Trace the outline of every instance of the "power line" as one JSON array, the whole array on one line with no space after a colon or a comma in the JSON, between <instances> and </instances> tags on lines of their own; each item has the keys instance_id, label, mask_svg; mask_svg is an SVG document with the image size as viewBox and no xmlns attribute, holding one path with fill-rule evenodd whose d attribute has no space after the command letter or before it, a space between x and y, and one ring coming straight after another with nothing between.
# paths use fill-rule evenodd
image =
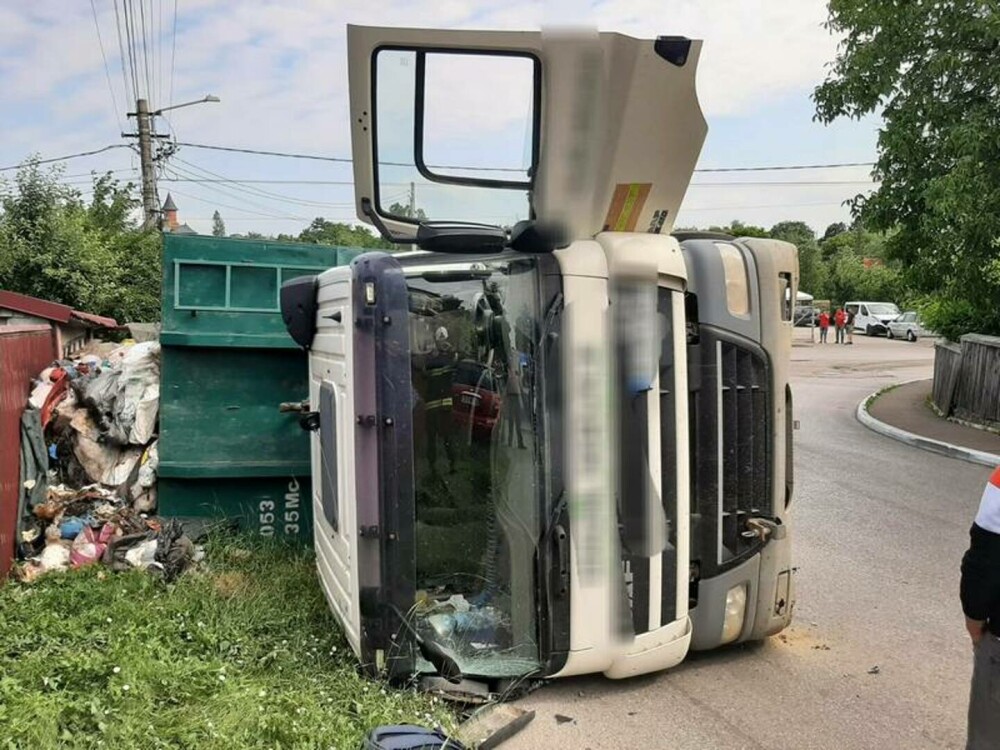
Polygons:
<instances>
[{"instance_id":1,"label":"power line","mask_svg":"<svg viewBox=\"0 0 1000 750\"><path fill-rule=\"evenodd\" d=\"M177 141L177 145L186 147L220 151L252 154L270 156L314 160L330 162L352 163L352 159L340 157L329 157L316 155L271 151L211 145Z\"/></svg>"},{"instance_id":2,"label":"power line","mask_svg":"<svg viewBox=\"0 0 1000 750\"><path fill-rule=\"evenodd\" d=\"M271 214L255 211L238 206L217 201L213 199L209 200L177 190L174 190L177 194L187 198L211 205L216 205L267 219L291 219L308 222L310 219L300 216Z\"/></svg>"},{"instance_id":3,"label":"power line","mask_svg":"<svg viewBox=\"0 0 1000 750\"><path fill-rule=\"evenodd\" d=\"M123 128L122 121L111 81L111 77L104 47L97 15L95 1L91 0L92 12L96 31L105 71L108 87L116 117L120 128Z\"/></svg>"},{"instance_id":4,"label":"power line","mask_svg":"<svg viewBox=\"0 0 1000 750\"><path fill-rule=\"evenodd\" d=\"M231 147L178 141L177 145L192 148L259 155L343 163L353 163L351 158L257 149ZM749 172L795 170L826 169L869 166L873 166L875 162L843 162L839 163L736 167L714 168L699 168L692 171L699 173ZM485 171L522 172L519 168L480 167L456 165L428 165L437 168ZM393 166L415 166L409 163L384 161L379 164Z\"/></svg>"},{"instance_id":5,"label":"power line","mask_svg":"<svg viewBox=\"0 0 1000 750\"><path fill-rule=\"evenodd\" d=\"M124 86L124 96L127 100L130 88L126 66L126 56L121 27L121 20L119 12L117 0L113 0L113 6L115 14L116 24L116 28L118 40L120 56L120 62Z\"/></svg>"},{"instance_id":6,"label":"power line","mask_svg":"<svg viewBox=\"0 0 1000 750\"><path fill-rule=\"evenodd\" d=\"M148 40L149 35L147 29L145 9L145 0L138 0L140 12L142 51L143 56L146 80L146 99L151 98L153 94L152 80L151 73L150 54Z\"/></svg>"},{"instance_id":7,"label":"power line","mask_svg":"<svg viewBox=\"0 0 1000 750\"><path fill-rule=\"evenodd\" d=\"M137 63L137 48L135 42L134 19L134 9L131 8L129 0L122 0L123 12L125 21L126 37L126 45L128 52L134 97L137 101L140 97L139 91L139 81Z\"/></svg>"},{"instance_id":8,"label":"power line","mask_svg":"<svg viewBox=\"0 0 1000 750\"><path fill-rule=\"evenodd\" d=\"M874 162L845 162L837 163L798 165L759 166L745 167L709 168L694 169L697 173L753 172L764 171L803 170L871 166L874 166Z\"/></svg>"},{"instance_id":9,"label":"power line","mask_svg":"<svg viewBox=\"0 0 1000 750\"><path fill-rule=\"evenodd\" d=\"M841 206L845 201L834 202L826 201L824 202L796 203L783 203L756 205L705 206L699 207L690 207L680 206L679 213L695 211L722 211L745 210L779 208L815 207L824 206Z\"/></svg>"},{"instance_id":10,"label":"power line","mask_svg":"<svg viewBox=\"0 0 1000 750\"><path fill-rule=\"evenodd\" d=\"M753 187L813 187L836 186L870 186L875 183L871 180L846 181L832 180L821 180L811 181L748 181L726 182L691 182L689 187L738 187L742 186Z\"/></svg>"},{"instance_id":11,"label":"power line","mask_svg":"<svg viewBox=\"0 0 1000 750\"><path fill-rule=\"evenodd\" d=\"M169 105L173 105L173 92L174 72L176 48L177 24L177 10L178 0L174 0L173 29L171 47L171 62L169 84Z\"/></svg>"},{"instance_id":12,"label":"power line","mask_svg":"<svg viewBox=\"0 0 1000 750\"><path fill-rule=\"evenodd\" d=\"M215 184L226 184L238 186L233 188L255 197L260 197L308 207L352 207L356 204L352 201L338 204L295 198L257 188L242 186L241 181L233 180L175 156L174 160L213 178L217 178L221 181Z\"/></svg>"},{"instance_id":13,"label":"power line","mask_svg":"<svg viewBox=\"0 0 1000 750\"><path fill-rule=\"evenodd\" d=\"M126 144L113 144L99 149L67 155L66 156L35 160L29 159L25 161L37 164L43 164L67 161L72 159L95 155L106 152L113 149L122 148L132 148ZM18 169L25 163L10 166L0 167L0 171L9 171Z\"/></svg>"},{"instance_id":14,"label":"power line","mask_svg":"<svg viewBox=\"0 0 1000 750\"><path fill-rule=\"evenodd\" d=\"M272 207L247 198L245 194L241 194L238 189L218 187L207 188L215 193L244 202L246 204L263 210L266 214L259 211L248 210L249 213L256 213L262 215L266 215L273 214L274 209ZM167 168L176 173L179 169L182 176L189 175L191 173L172 165ZM244 210L238 207L228 206L237 210ZM204 199L198 199L207 202L211 202Z\"/></svg>"}]
</instances>

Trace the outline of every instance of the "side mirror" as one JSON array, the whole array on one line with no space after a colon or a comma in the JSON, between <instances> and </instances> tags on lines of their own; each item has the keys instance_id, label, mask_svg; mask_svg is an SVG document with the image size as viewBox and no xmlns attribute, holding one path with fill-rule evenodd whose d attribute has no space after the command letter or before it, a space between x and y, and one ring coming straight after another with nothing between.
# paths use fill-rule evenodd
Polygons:
<instances>
[{"instance_id":1,"label":"side mirror","mask_svg":"<svg viewBox=\"0 0 1000 750\"><path fill-rule=\"evenodd\" d=\"M305 349L310 349L316 332L316 326L318 278L314 276L305 276L292 279L283 283L280 292L280 304L283 321L289 334L296 343Z\"/></svg>"}]
</instances>

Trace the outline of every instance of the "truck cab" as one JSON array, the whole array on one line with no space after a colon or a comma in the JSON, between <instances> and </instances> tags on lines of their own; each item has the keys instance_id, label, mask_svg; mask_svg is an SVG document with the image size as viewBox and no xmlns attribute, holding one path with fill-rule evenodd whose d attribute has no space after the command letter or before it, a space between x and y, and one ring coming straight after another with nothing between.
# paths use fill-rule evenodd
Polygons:
<instances>
[{"instance_id":1,"label":"truck cab","mask_svg":"<svg viewBox=\"0 0 1000 750\"><path fill-rule=\"evenodd\" d=\"M795 247L778 241L670 234L706 132L693 85L701 43L674 36L642 41L615 34L562 35L348 27L348 43L357 213L393 242L420 247L416 253L366 253L347 267L287 282L282 290L282 310L291 335L310 352L310 397L316 545L320 582L357 655L372 673L485 685L488 691L511 681L599 672L617 679L673 667L691 650L764 637L788 625L793 602L789 544L791 401L786 374L798 270Z\"/></svg>"}]
</instances>

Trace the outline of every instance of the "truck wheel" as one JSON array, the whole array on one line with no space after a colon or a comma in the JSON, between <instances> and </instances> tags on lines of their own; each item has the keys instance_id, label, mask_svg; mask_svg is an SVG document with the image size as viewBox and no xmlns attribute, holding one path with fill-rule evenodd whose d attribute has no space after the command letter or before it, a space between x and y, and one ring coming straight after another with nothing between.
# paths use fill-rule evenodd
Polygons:
<instances>
[{"instance_id":1,"label":"truck wheel","mask_svg":"<svg viewBox=\"0 0 1000 750\"><path fill-rule=\"evenodd\" d=\"M866 328L865 332L868 337L873 337L875 334L874 327L870 324L868 324Z\"/></svg>"},{"instance_id":2,"label":"truck wheel","mask_svg":"<svg viewBox=\"0 0 1000 750\"><path fill-rule=\"evenodd\" d=\"M916 341L917 337L914 331L912 329L907 331L907 340L912 343Z\"/></svg>"}]
</instances>

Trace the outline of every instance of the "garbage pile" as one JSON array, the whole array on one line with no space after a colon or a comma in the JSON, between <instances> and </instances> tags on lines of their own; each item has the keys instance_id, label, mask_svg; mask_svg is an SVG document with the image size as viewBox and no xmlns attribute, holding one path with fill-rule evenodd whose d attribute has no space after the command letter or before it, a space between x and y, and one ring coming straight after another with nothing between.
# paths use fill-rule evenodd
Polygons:
<instances>
[{"instance_id":1,"label":"garbage pile","mask_svg":"<svg viewBox=\"0 0 1000 750\"><path fill-rule=\"evenodd\" d=\"M33 580L44 573L100 562L117 571L131 567L156 570L172 580L200 555L177 522L166 522L156 517L157 434L159 398L159 343L151 341L117 347L104 355L88 354L69 360L56 361L36 378L21 424L21 468L22 486L19 507L19 556L24 562L17 569L22 579Z\"/></svg>"}]
</instances>

